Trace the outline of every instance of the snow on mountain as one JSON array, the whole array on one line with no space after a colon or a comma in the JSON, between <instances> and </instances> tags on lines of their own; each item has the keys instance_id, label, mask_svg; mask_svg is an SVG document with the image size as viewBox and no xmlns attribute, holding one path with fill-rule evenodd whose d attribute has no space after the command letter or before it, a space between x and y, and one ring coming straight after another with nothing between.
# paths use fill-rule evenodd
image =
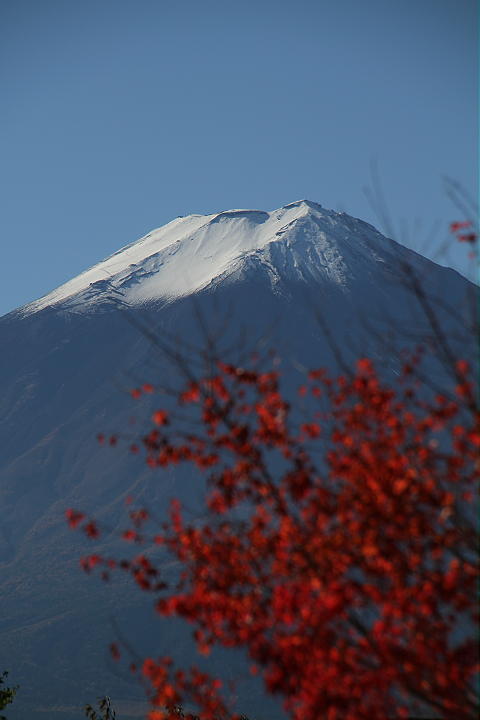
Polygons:
<instances>
[{"instance_id":1,"label":"snow on mountain","mask_svg":"<svg viewBox=\"0 0 480 720\"><path fill-rule=\"evenodd\" d=\"M109 693L124 720L142 716L127 709L144 694L108 662L106 648L116 638L111 618L144 655L172 655L184 666L197 661L189 627L183 633L170 619L161 624L151 611L152 597L139 594L123 575L113 578L109 587L80 572L78 558L97 547L65 526L64 509L78 508L117 529L124 528L125 498L130 495L162 517L172 497L179 497L194 514L203 488L198 476L185 466L154 472L128 450L130 440L114 449L98 447L95 434L125 432L129 438L143 433L156 403L166 402L165 396L146 396L133 403L129 389L143 382L176 387L180 371L138 327L149 328L156 338L167 339L174 349L205 348L205 324L233 362L257 350L275 349L281 358L282 386L293 391L304 378L304 369L326 365L336 372L340 353L349 363L363 353L377 360L383 372L395 373L401 360L395 350L424 339L432 329L408 283L404 265L414 268L444 327L466 357L476 350L464 346L458 322L470 285L456 272L436 265L382 235L369 224L304 199L271 212L240 210L178 218L126 247L35 302L0 318L0 671L6 667L21 689L9 714L10 720L77 719L84 704ZM252 717L283 717L281 710L270 705L259 685L248 680L239 693L239 710ZM248 674L239 658L228 654L210 657L205 668L213 674L227 672L226 679ZM99 554L124 556L124 545L112 534L104 536ZM442 387L442 367L429 364L429 375ZM326 335L319 316L330 330Z\"/></svg>"},{"instance_id":2,"label":"snow on mountain","mask_svg":"<svg viewBox=\"0 0 480 720\"><path fill-rule=\"evenodd\" d=\"M309 276L326 279L340 287L344 286L360 254L371 258L381 259L375 249L386 249L387 240L370 225L307 200L301 200L270 212L251 210L231 210L210 215L194 215L178 218L121 249L109 257L23 309L25 313L35 312L49 306L61 303L73 309L88 309L93 303L110 298L133 306L160 299L169 301L196 292L235 272L246 259L255 257L277 276L282 267L287 269L291 279Z\"/></svg>"}]
</instances>

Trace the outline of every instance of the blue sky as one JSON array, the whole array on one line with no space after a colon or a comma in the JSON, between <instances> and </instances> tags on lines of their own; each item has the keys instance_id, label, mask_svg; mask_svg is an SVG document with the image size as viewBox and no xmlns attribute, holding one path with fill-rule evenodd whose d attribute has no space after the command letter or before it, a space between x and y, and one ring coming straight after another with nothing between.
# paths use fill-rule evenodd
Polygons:
<instances>
[{"instance_id":1,"label":"blue sky","mask_svg":"<svg viewBox=\"0 0 480 720\"><path fill-rule=\"evenodd\" d=\"M0 0L0 165L1 215L0 314L38 297L124 245L181 214L206 213L237 207L271 209L305 197L380 225L364 191L372 182L371 165L376 163L396 237L429 255L448 237L448 222L465 218L446 193L444 176L452 178L477 197L477 3L472 0L244 0ZM453 243L449 263L467 273L466 250Z\"/></svg>"}]
</instances>

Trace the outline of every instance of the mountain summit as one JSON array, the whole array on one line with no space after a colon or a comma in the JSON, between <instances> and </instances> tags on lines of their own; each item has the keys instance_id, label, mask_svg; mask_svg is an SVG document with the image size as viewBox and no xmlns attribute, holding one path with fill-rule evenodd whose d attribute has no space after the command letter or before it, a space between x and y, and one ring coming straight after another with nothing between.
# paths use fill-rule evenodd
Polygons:
<instances>
[{"instance_id":1,"label":"mountain summit","mask_svg":"<svg viewBox=\"0 0 480 720\"><path fill-rule=\"evenodd\" d=\"M40 299L26 306L23 312L30 313L59 304L71 310L84 311L106 301L114 301L136 306L155 301L171 301L213 286L221 281L233 280L253 262L268 271L272 285L278 285L278 279L327 281L343 288L366 261L385 262L394 245L399 253L401 247L386 239L370 225L345 214L325 209L319 203L301 199L270 212L238 209L207 215L194 214L177 218L123 248Z\"/></svg>"},{"instance_id":2,"label":"mountain summit","mask_svg":"<svg viewBox=\"0 0 480 720\"><path fill-rule=\"evenodd\" d=\"M273 211L237 210L178 218L126 247L40 299L0 318L0 670L8 668L21 689L9 714L10 720L78 719L83 705L100 695L110 694L125 720L143 715L130 704L144 695L108 661L107 645L118 639L116 628L141 655L173 655L182 665L196 663L194 641L169 619L162 624L152 613L152 596L140 596L125 576L114 576L109 586L79 571L79 556L94 552L96 546L66 527L64 512L69 506L83 511L113 529L101 536L100 554L118 556L126 551L115 532L125 528L125 498L130 495L160 518L176 496L195 514L203 479L182 467L155 473L128 450L131 441L141 436L153 411L169 401L168 389L180 382L181 359L198 363L208 339L224 359L245 363L258 348L263 357L273 348L281 360L282 386L292 392L304 379L305 369L327 365L334 372L362 354L376 360L383 373L395 374L401 361L396 349L423 340L432 331L421 304L409 285L412 271L447 329L464 305L469 283L454 271L439 266L387 238L365 222L303 199ZM258 683L241 692L241 712L253 717L282 717L281 709L270 705ZM248 674L242 659L228 654L209 658L207 670L226 674L225 680ZM147 395L133 403L129 390L145 382L167 389L164 395ZM96 433L114 434L124 430L126 440L115 449L98 447ZM435 362L428 372L442 387L441 366ZM443 312L446 300L456 313ZM159 351L169 342L170 354Z\"/></svg>"}]
</instances>

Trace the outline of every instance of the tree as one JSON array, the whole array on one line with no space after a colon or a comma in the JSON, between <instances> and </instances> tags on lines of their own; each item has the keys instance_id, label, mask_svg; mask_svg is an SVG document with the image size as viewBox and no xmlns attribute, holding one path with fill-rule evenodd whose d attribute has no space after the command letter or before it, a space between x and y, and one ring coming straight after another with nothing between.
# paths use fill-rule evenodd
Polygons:
<instances>
[{"instance_id":1,"label":"tree","mask_svg":"<svg viewBox=\"0 0 480 720\"><path fill-rule=\"evenodd\" d=\"M0 710L3 710L8 705L12 703L17 692L19 688L18 684L17 686L11 687L0 688ZM8 671L4 671L0 676L0 686L6 684L6 680L8 676ZM0 720L6 720L5 716L1 715Z\"/></svg>"},{"instance_id":2,"label":"tree","mask_svg":"<svg viewBox=\"0 0 480 720\"><path fill-rule=\"evenodd\" d=\"M99 709L101 714L99 715L92 706L88 704L84 707L84 711L87 718L91 720L116 720L116 714L114 709L112 708L110 699L107 695L102 698L98 698L98 703Z\"/></svg>"},{"instance_id":3,"label":"tree","mask_svg":"<svg viewBox=\"0 0 480 720\"><path fill-rule=\"evenodd\" d=\"M356 367L335 378L322 369L312 369L293 404L284 397L276 369L236 366L210 354L209 364L215 370L196 376L187 368L188 382L176 393L177 410L160 407L151 417L151 430L130 450L144 453L147 464L160 470L175 464L192 465L209 479L204 520L187 522L177 501L157 533L147 533L148 508L130 510L131 526L123 531L124 540L140 545L158 544L179 560L183 571L177 583L168 583L146 551L127 561L90 554L80 561L86 573L100 566L104 578L117 567L130 573L140 589L153 594L159 615L181 617L192 624L199 651L207 656L213 646L246 648L254 672L261 676L268 691L283 698L286 711L295 720L367 720L427 714L454 720L469 720L479 713L475 681L479 668L475 630L480 620L475 598L478 579L478 546L475 519L475 496L479 480L480 415L469 361L442 355L452 385L437 392L420 381L424 347L405 355L400 379L393 383L382 380L370 358L360 358ZM177 717L179 704L192 703L202 719L232 717L221 693L221 682L196 668L177 670L166 656L132 665L132 671L149 680L153 720ZM69 508L66 520L94 539L102 532L95 520ZM149 384L131 391L134 398L157 389ZM112 644L112 655L118 660L121 650Z\"/></svg>"}]
</instances>

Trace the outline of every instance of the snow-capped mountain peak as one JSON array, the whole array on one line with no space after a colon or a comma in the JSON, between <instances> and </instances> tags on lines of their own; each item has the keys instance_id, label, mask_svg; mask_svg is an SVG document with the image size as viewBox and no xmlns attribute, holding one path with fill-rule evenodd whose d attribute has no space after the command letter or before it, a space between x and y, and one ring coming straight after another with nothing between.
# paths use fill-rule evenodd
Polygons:
<instances>
[{"instance_id":1,"label":"snow-capped mountain peak","mask_svg":"<svg viewBox=\"0 0 480 720\"><path fill-rule=\"evenodd\" d=\"M350 260L360 252L380 259L372 249L387 241L370 225L347 215L323 208L320 204L307 200L299 200L271 212L245 209L234 209L208 215L194 214L177 218L128 245L38 300L24 307L23 312L28 314L60 303L71 309L86 310L109 297L130 305L137 305L156 300L170 300L194 293L236 272L248 258L254 256L259 263L264 263L275 278L282 271L301 279L306 274L325 278L343 287L351 271Z\"/></svg>"}]
</instances>

